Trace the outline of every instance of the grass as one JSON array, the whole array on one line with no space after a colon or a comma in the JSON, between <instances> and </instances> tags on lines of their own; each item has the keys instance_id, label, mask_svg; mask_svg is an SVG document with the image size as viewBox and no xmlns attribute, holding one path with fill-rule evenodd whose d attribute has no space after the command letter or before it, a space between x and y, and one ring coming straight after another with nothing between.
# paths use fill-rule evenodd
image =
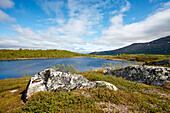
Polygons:
<instances>
[{"instance_id":1,"label":"grass","mask_svg":"<svg viewBox=\"0 0 170 113\"><path fill-rule=\"evenodd\" d=\"M151 86L147 85L126 80L122 78L118 78L113 76L107 75L102 74L102 71L93 72L95 71L86 72L80 73L90 81L97 81L99 80L106 81L115 85L120 90L114 91L108 89L100 88L90 88L75 90L68 92L39 92L35 94L28 100L26 104L22 104L21 97L21 92L25 89L30 77L25 77L17 79L8 79L0 80L0 89L4 89L0 93L0 112L29 112L76 112L89 113L109 112L107 111L114 112L126 111L129 112L157 112L166 113L170 112L170 89L155 86ZM16 88L19 90L13 93L9 90L15 89Z\"/></svg>"},{"instance_id":2,"label":"grass","mask_svg":"<svg viewBox=\"0 0 170 113\"><path fill-rule=\"evenodd\" d=\"M20 93L26 88L26 84L27 85L30 78L31 77L21 77L23 78L12 79L8 79L0 80L0 112L1 113L1 112L4 113L8 111L10 112L11 111L17 107L22 105L21 95ZM18 90L15 92L11 92L9 91L13 90L16 89Z\"/></svg>"}]
</instances>

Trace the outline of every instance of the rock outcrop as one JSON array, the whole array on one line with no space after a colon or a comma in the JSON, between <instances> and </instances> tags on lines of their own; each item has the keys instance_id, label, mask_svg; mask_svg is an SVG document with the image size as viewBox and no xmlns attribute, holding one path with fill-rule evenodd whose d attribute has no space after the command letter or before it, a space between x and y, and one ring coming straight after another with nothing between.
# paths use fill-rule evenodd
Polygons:
<instances>
[{"instance_id":1,"label":"rock outcrop","mask_svg":"<svg viewBox=\"0 0 170 113\"><path fill-rule=\"evenodd\" d=\"M170 68L162 67L146 66L142 66L134 65L132 66L127 66L123 68L119 69L114 69L116 70L108 69L103 71L104 75L105 74L111 75L124 78L128 80L140 82L138 83L144 83L150 85L152 85L161 86L167 82L169 82L170 80Z\"/></svg>"},{"instance_id":2,"label":"rock outcrop","mask_svg":"<svg viewBox=\"0 0 170 113\"><path fill-rule=\"evenodd\" d=\"M40 72L32 77L28 84L23 96L23 100L26 101L26 99L35 93L41 91L59 91L63 90L68 91L76 89L89 88L99 87L103 87L108 88L112 90L117 90L117 88L113 85L109 83L103 81L99 81L91 82L85 78L81 75L68 73L67 72L63 72L52 69L47 69L45 70Z\"/></svg>"}]
</instances>

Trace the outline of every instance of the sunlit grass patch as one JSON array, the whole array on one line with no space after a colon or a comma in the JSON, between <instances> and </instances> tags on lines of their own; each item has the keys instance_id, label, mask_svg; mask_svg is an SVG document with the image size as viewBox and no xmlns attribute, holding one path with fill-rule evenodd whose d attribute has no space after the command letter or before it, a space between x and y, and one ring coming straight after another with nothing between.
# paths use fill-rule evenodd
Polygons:
<instances>
[{"instance_id":1,"label":"sunlit grass patch","mask_svg":"<svg viewBox=\"0 0 170 113\"><path fill-rule=\"evenodd\" d=\"M28 82L30 78L31 77L24 77L22 78L12 79L8 79L0 80L0 112L4 112L4 113L8 111L12 111L16 108L22 104L21 95L20 93L25 89ZM17 91L13 92L10 91L15 89L17 89Z\"/></svg>"}]
</instances>

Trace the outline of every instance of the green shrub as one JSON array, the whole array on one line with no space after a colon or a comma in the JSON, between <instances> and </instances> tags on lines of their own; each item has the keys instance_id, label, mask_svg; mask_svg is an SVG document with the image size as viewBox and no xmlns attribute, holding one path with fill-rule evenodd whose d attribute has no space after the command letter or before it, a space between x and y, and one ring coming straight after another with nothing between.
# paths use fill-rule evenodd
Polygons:
<instances>
[{"instance_id":1,"label":"green shrub","mask_svg":"<svg viewBox=\"0 0 170 113\"><path fill-rule=\"evenodd\" d=\"M105 68L106 68L106 63L104 63L102 67Z\"/></svg>"},{"instance_id":2,"label":"green shrub","mask_svg":"<svg viewBox=\"0 0 170 113\"><path fill-rule=\"evenodd\" d=\"M108 62L109 67L112 68L113 68L113 64L111 63L109 64Z\"/></svg>"},{"instance_id":3,"label":"green shrub","mask_svg":"<svg viewBox=\"0 0 170 113\"><path fill-rule=\"evenodd\" d=\"M54 66L50 67L50 68L62 71L66 72L77 73L78 71L77 70L72 64L68 65L67 66L66 68L64 64L61 64L63 65L57 64L57 67Z\"/></svg>"}]
</instances>

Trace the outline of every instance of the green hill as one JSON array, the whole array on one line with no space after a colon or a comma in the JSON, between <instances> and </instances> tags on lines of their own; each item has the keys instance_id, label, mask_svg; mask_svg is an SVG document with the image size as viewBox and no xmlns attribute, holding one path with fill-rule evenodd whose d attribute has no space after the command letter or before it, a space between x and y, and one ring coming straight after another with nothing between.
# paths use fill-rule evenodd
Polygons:
<instances>
[{"instance_id":1,"label":"green hill","mask_svg":"<svg viewBox=\"0 0 170 113\"><path fill-rule=\"evenodd\" d=\"M12 50L2 49L4 50L0 50L0 60L8 60L23 59L32 59L47 58L66 58L71 57L86 56L91 56L93 55L83 54L77 53L64 50L50 49L52 50L31 50L27 49L21 50L23 49L16 50Z\"/></svg>"}]
</instances>

